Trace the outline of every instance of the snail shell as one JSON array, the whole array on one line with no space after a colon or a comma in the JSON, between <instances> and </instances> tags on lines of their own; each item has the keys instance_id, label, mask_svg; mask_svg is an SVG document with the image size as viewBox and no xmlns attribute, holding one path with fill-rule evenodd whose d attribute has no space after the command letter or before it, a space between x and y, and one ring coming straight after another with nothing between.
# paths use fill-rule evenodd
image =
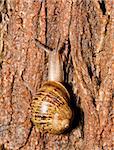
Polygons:
<instances>
[{"instance_id":1,"label":"snail shell","mask_svg":"<svg viewBox=\"0 0 114 150\"><path fill-rule=\"evenodd\" d=\"M32 109L32 120L33 122L40 131L47 132L55 134L59 134L64 132L65 130L69 128L71 122L72 116L72 111L70 107L69 106L70 98L69 94L67 90L62 84L61 82L63 82L63 72L60 54L56 51L50 51L49 54L49 62L48 81L45 82L41 87L33 98L32 105L31 103ZM43 46L41 45L41 43L39 47Z\"/></svg>"},{"instance_id":2,"label":"snail shell","mask_svg":"<svg viewBox=\"0 0 114 150\"><path fill-rule=\"evenodd\" d=\"M57 134L61 133L66 129L69 127L71 116L72 118L72 113L70 107L68 106L69 100L69 95L66 89L61 83L53 81L47 81L47 82L43 84L43 85L36 95L33 99L32 108L33 106L33 117L32 119L33 121L40 130L44 130L51 133Z\"/></svg>"}]
</instances>

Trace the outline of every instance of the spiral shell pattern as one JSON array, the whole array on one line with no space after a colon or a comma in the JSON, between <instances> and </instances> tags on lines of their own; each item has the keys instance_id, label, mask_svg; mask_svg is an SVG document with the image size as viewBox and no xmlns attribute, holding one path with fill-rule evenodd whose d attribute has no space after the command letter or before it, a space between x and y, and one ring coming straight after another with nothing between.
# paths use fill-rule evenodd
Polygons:
<instances>
[{"instance_id":1,"label":"spiral shell pattern","mask_svg":"<svg viewBox=\"0 0 114 150\"><path fill-rule=\"evenodd\" d=\"M70 97L68 92L64 86L61 83L53 81L47 81L47 82L43 84L43 85L39 90L33 99L32 104L32 121L41 132L43 131L55 134L59 134L63 132L68 128L69 128L72 117L72 112L69 106L69 97Z\"/></svg>"}]
</instances>

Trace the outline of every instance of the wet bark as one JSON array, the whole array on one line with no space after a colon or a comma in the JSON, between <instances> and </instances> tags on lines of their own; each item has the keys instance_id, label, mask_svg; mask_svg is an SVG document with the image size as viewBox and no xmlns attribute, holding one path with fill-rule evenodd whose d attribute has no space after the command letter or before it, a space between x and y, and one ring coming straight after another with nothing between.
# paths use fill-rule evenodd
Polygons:
<instances>
[{"instance_id":1,"label":"wet bark","mask_svg":"<svg viewBox=\"0 0 114 150\"><path fill-rule=\"evenodd\" d=\"M111 0L82 0L52 0L28 0L2 0L0 3L0 145L1 145L0 149L16 150L20 149L25 150L39 150L43 149L56 150L63 149L70 150L112 150L112 124L113 108L112 110L114 91L114 86L113 82L114 78L114 65L113 36L113 15L112 8L114 4ZM59 46L63 51L64 75L65 81L70 89L72 89L71 94L72 101L71 102L72 108L76 112L71 129L67 134L55 135L39 133L30 120L31 116L30 106L33 96L41 85L43 81L47 79L47 55L42 50L37 48L35 44L35 38L37 38L44 44L52 48L57 48L57 44L59 40Z\"/></svg>"}]
</instances>

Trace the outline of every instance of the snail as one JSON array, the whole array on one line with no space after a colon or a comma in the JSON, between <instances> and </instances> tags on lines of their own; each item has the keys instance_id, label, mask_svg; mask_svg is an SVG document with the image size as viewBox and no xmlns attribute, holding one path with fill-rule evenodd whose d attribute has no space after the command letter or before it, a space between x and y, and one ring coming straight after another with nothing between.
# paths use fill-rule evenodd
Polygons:
<instances>
[{"instance_id":1,"label":"snail","mask_svg":"<svg viewBox=\"0 0 114 150\"><path fill-rule=\"evenodd\" d=\"M64 78L64 76L61 54L59 50L51 50L47 48L37 40L36 41L37 47L38 47L44 50L49 54L48 67L48 81L45 82L38 91L33 98L31 106L32 106L32 121L38 129L42 132L47 132L53 134L60 134L66 131L70 126L72 118L72 111L69 104L70 102L70 96L67 90L64 86L63 84Z\"/></svg>"}]
</instances>

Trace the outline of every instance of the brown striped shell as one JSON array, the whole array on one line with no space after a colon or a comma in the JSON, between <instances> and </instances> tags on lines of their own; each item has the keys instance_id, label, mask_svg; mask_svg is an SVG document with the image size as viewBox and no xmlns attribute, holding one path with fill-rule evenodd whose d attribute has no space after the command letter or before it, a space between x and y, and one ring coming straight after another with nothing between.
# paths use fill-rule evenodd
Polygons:
<instances>
[{"instance_id":1,"label":"brown striped shell","mask_svg":"<svg viewBox=\"0 0 114 150\"><path fill-rule=\"evenodd\" d=\"M55 81L46 81L48 82L44 83L37 93L33 99L32 104L32 120L33 122L37 127L40 131L43 131L55 134L59 134L64 132L69 127L72 117L72 112L69 106L69 94L65 87L60 83Z\"/></svg>"}]
</instances>

